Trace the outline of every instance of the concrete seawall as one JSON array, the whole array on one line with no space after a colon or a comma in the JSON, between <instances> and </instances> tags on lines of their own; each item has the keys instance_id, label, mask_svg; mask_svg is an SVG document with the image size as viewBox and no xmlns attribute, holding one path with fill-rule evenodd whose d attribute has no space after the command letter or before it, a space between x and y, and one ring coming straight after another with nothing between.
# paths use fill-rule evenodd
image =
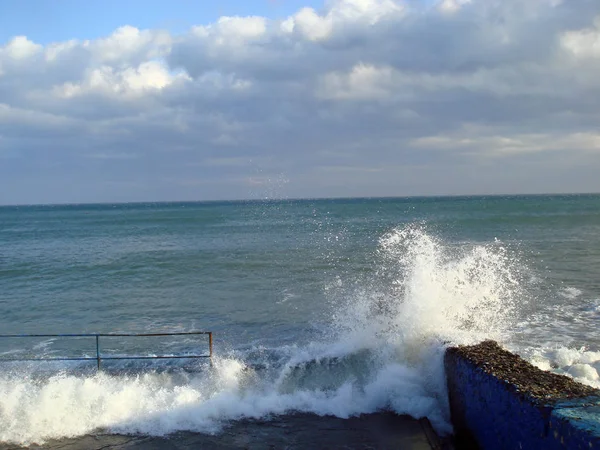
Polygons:
<instances>
[{"instance_id":1,"label":"concrete seawall","mask_svg":"<svg viewBox=\"0 0 600 450\"><path fill-rule=\"evenodd\" d=\"M518 356L503 349L494 341L485 341L479 345L449 348L445 356L445 362L452 419L455 428L458 448L503 449L575 449L600 450L600 391L576 382L565 376L550 373L538 369Z\"/></svg>"}]
</instances>

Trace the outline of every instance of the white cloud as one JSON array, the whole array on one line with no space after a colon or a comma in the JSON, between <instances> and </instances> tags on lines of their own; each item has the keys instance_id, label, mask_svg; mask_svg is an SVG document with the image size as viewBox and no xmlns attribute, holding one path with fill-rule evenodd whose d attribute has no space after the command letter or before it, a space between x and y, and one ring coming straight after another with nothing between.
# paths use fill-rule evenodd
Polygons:
<instances>
[{"instance_id":1,"label":"white cloud","mask_svg":"<svg viewBox=\"0 0 600 450\"><path fill-rule=\"evenodd\" d=\"M42 46L31 41L25 36L17 36L12 39L2 50L3 54L12 59L17 60L21 60L29 58L35 55L41 51Z\"/></svg>"},{"instance_id":2,"label":"white cloud","mask_svg":"<svg viewBox=\"0 0 600 450\"><path fill-rule=\"evenodd\" d=\"M130 61L136 61L140 59L150 59L163 56L169 52L172 40L170 35L166 32L161 31L141 30L128 25L119 28L108 37L92 41L84 41L83 46L89 49L96 59L103 63L126 63Z\"/></svg>"},{"instance_id":3,"label":"white cloud","mask_svg":"<svg viewBox=\"0 0 600 450\"><path fill-rule=\"evenodd\" d=\"M267 22L266 18L253 16L254 17L223 17L219 19L215 27L218 31L218 35L237 38L246 40L259 38L265 34L267 30Z\"/></svg>"},{"instance_id":4,"label":"white cloud","mask_svg":"<svg viewBox=\"0 0 600 450\"><path fill-rule=\"evenodd\" d=\"M564 33L561 37L561 44L566 50L578 58L600 58L600 16L598 16L594 23L594 27L587 28L580 30L569 31Z\"/></svg>"},{"instance_id":5,"label":"white cloud","mask_svg":"<svg viewBox=\"0 0 600 450\"><path fill-rule=\"evenodd\" d=\"M404 9L399 2L391 0L330 0L327 4L328 8L325 17L330 18L334 23L345 24L353 22L362 22L369 25L374 25L381 20L390 17L397 17Z\"/></svg>"},{"instance_id":6,"label":"white cloud","mask_svg":"<svg viewBox=\"0 0 600 450\"><path fill-rule=\"evenodd\" d=\"M394 70L388 67L376 67L372 65L366 65L361 63L355 66L347 73L329 73L323 76L317 94L323 98L332 99L379 100L387 98L391 95L394 88Z\"/></svg>"},{"instance_id":7,"label":"white cloud","mask_svg":"<svg viewBox=\"0 0 600 450\"><path fill-rule=\"evenodd\" d=\"M403 10L399 3L389 0L334 0L327 3L327 8L321 16L312 8L307 7L300 10L293 16L287 19L282 25L282 30L289 32L297 31L305 38L311 41L320 41L329 38L336 29L342 30L346 27L362 23L371 26L383 19L399 15Z\"/></svg>"},{"instance_id":8,"label":"white cloud","mask_svg":"<svg viewBox=\"0 0 600 450\"><path fill-rule=\"evenodd\" d=\"M319 16L313 8L303 8L291 19L287 19L290 21L286 27L292 30L298 30L303 36L313 41L325 39L331 34L333 27L333 19L330 15L323 17Z\"/></svg>"},{"instance_id":9,"label":"white cloud","mask_svg":"<svg viewBox=\"0 0 600 450\"><path fill-rule=\"evenodd\" d=\"M438 3L437 8L444 13L450 13L450 14L458 12L463 5L468 3L472 0L442 0Z\"/></svg>"},{"instance_id":10,"label":"white cloud","mask_svg":"<svg viewBox=\"0 0 600 450\"><path fill-rule=\"evenodd\" d=\"M89 71L83 81L77 84L73 83L66 83L59 86L55 86L53 90L56 95L68 98L94 91L103 91L107 93L142 95L145 91L160 90L170 85L177 79L190 79L183 74L172 75L164 64L154 61L148 61L136 67L129 67L120 71L108 66L103 66Z\"/></svg>"},{"instance_id":11,"label":"white cloud","mask_svg":"<svg viewBox=\"0 0 600 450\"><path fill-rule=\"evenodd\" d=\"M71 51L75 49L81 44L76 40L71 40L64 42L52 43L47 46L44 50L45 57L48 62L51 62L59 60L61 56L67 54Z\"/></svg>"},{"instance_id":12,"label":"white cloud","mask_svg":"<svg viewBox=\"0 0 600 450\"><path fill-rule=\"evenodd\" d=\"M600 155L600 133L590 132L573 133L558 135L552 133L518 134L508 135L495 134L493 130L488 130L487 134L479 127L466 127L460 132L449 135L437 135L417 138L410 143L416 147L430 150L457 151L467 154L496 158L500 157L515 156L522 154L549 152L567 152L571 155L577 152L589 152ZM478 133L473 132L479 128Z\"/></svg>"}]
</instances>

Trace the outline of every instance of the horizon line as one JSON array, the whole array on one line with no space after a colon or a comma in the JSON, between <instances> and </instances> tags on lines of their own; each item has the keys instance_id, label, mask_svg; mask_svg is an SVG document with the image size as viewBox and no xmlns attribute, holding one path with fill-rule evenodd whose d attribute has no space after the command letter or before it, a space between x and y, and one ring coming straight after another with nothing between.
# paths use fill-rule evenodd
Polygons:
<instances>
[{"instance_id":1,"label":"horizon line","mask_svg":"<svg viewBox=\"0 0 600 450\"><path fill-rule=\"evenodd\" d=\"M234 199L188 200L151 200L104 202L72 202L40 203L28 203L0 204L0 208L11 207L39 207L72 206L121 205L162 204L189 204L193 203L197 204L206 203L248 203L298 201L316 201L339 200L379 200L407 199L450 198L474 198L497 197L532 197L555 196L587 196L600 195L600 192L574 192L570 193L562 192L555 192L553 193L528 193L508 194L504 193L496 194L447 194L388 196L369 196L347 197L343 196L323 197L286 197Z\"/></svg>"}]
</instances>

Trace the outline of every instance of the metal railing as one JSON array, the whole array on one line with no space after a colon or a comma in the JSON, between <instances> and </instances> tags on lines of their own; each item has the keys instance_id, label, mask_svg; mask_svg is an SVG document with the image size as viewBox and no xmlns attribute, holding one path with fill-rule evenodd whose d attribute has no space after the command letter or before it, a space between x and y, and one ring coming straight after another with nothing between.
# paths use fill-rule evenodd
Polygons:
<instances>
[{"instance_id":1,"label":"metal railing","mask_svg":"<svg viewBox=\"0 0 600 450\"><path fill-rule=\"evenodd\" d=\"M213 339L212 332L196 331L188 332L158 333L108 333L86 334L18 334L0 335L1 338L95 338L96 348L96 356L72 357L48 357L4 358L0 357L0 362L17 361L96 361L98 370L101 369L101 360L139 360L162 359L187 359L212 358L213 354ZM208 335L209 355L168 355L146 356L102 356L100 349L100 337L141 337L182 336L184 335Z\"/></svg>"}]
</instances>

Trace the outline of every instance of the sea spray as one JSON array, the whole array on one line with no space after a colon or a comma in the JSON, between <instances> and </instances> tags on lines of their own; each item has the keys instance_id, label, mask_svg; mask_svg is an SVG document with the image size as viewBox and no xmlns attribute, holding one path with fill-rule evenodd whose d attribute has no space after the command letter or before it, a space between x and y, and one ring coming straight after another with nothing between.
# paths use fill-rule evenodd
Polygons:
<instances>
[{"instance_id":1,"label":"sea spray","mask_svg":"<svg viewBox=\"0 0 600 450\"><path fill-rule=\"evenodd\" d=\"M428 417L441 435L450 432L442 359L445 344L474 342L485 337L501 337L506 334L521 291L517 263L500 243L449 246L417 224L385 233L373 255L375 266L369 275L336 278L328 285L327 294L332 300L332 312L327 336L317 341L216 357L212 368L200 372L154 373L121 375L101 372L93 375L67 372L46 376L34 376L26 372L0 374L0 440L19 444L40 443L50 439L83 435L99 430L112 433L137 433L163 435L180 430L216 433L229 421L244 418L260 418L297 411L344 417L386 409L416 417Z\"/></svg>"},{"instance_id":2,"label":"sea spray","mask_svg":"<svg viewBox=\"0 0 600 450\"><path fill-rule=\"evenodd\" d=\"M372 353L371 365L378 367L371 377L382 379L392 368L405 374L398 379L408 381L412 373L419 379L418 388L397 390L391 380L387 387L380 386L380 402L399 413L406 413L417 417L428 416L441 434L448 429L447 399L442 361L445 347L450 344L471 344L486 338L502 339L508 336L516 310L526 301L527 295L521 281L524 268L510 251L497 241L487 244L466 243L460 246L449 246L429 233L420 225L408 225L385 234L380 240L377 255L377 269L373 275L363 277L358 284L353 280L348 289L340 279L329 287L330 295L337 296L333 325L336 335L335 343L327 348L330 355L355 353L368 348Z\"/></svg>"}]
</instances>

